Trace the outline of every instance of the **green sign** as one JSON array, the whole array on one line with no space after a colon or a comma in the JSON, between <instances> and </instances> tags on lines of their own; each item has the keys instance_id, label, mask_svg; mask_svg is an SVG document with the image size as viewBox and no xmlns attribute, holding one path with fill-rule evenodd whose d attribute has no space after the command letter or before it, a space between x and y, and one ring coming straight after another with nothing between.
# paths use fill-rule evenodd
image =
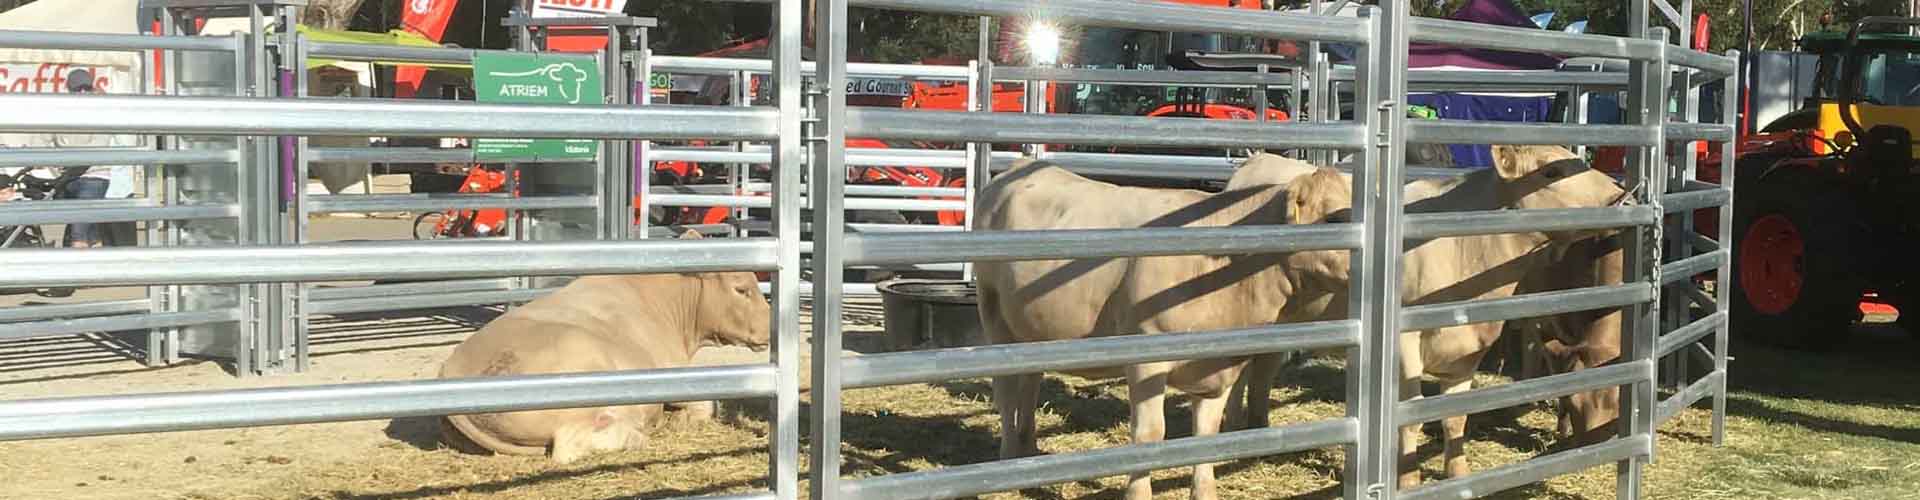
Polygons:
<instances>
[{"instance_id":1,"label":"green sign","mask_svg":"<svg viewBox=\"0 0 1920 500\"><path fill-rule=\"evenodd\" d=\"M671 88L671 75L664 73L652 73L649 78L649 88L654 89L667 89Z\"/></svg>"},{"instance_id":2,"label":"green sign","mask_svg":"<svg viewBox=\"0 0 1920 500\"><path fill-rule=\"evenodd\" d=\"M604 105L603 77L596 59L590 56L531 53L477 53L474 58L474 79L477 101L489 103L525 103L559 105ZM475 159L486 161L573 159L588 161L596 159L600 141L569 139L487 139L474 140Z\"/></svg>"}]
</instances>

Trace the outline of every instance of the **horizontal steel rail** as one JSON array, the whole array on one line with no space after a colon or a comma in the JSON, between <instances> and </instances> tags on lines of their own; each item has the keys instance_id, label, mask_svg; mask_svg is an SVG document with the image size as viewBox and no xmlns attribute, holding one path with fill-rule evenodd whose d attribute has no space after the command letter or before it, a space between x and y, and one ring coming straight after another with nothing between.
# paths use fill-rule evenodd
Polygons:
<instances>
[{"instance_id":1,"label":"horizontal steel rail","mask_svg":"<svg viewBox=\"0 0 1920 500\"><path fill-rule=\"evenodd\" d=\"M102 301L79 303L0 307L0 328L5 328L5 323L53 319L112 315L132 313L144 313L150 311L152 306L148 299L131 299L127 300Z\"/></svg>"},{"instance_id":2,"label":"horizontal steel rail","mask_svg":"<svg viewBox=\"0 0 1920 500\"><path fill-rule=\"evenodd\" d=\"M844 193L848 195L887 196L906 196L910 197L921 196L959 197L965 196L965 188L949 187L928 187L885 185L849 185L844 187ZM756 182L747 184L747 191L755 193L769 193L773 192L773 186L769 183ZM668 192L661 189L676 189L680 187L664 188L656 186L654 192ZM719 188L732 189L730 185L712 185Z\"/></svg>"},{"instance_id":3,"label":"horizontal steel rail","mask_svg":"<svg viewBox=\"0 0 1920 500\"><path fill-rule=\"evenodd\" d=\"M1721 249L1719 243L1709 236L1695 232L1690 228L1684 231L1685 237L1697 252L1711 252Z\"/></svg>"},{"instance_id":4,"label":"horizontal steel rail","mask_svg":"<svg viewBox=\"0 0 1920 500\"><path fill-rule=\"evenodd\" d=\"M1579 87L1589 91L1626 89L1628 82L1624 73L1540 70L1456 70L1412 68L1407 71L1408 84L1416 90L1431 88L1450 90L1471 89L1475 90L1494 89L1517 91L1552 91ZM1329 80L1337 82L1353 82L1356 74L1351 67L1334 68L1329 71Z\"/></svg>"},{"instance_id":5,"label":"horizontal steel rail","mask_svg":"<svg viewBox=\"0 0 1920 500\"><path fill-rule=\"evenodd\" d=\"M235 36L153 36L124 34L23 30L0 30L0 47L23 49L101 51L129 51L164 50L215 52L231 52L236 49Z\"/></svg>"},{"instance_id":6,"label":"horizontal steel rail","mask_svg":"<svg viewBox=\"0 0 1920 500\"><path fill-rule=\"evenodd\" d=\"M413 212L447 210L467 210L493 208L519 210L590 208L597 206L598 198L591 195L511 197L503 193L457 194L445 193L434 194L314 195L308 197L308 213L374 212Z\"/></svg>"},{"instance_id":7,"label":"horizontal steel rail","mask_svg":"<svg viewBox=\"0 0 1920 500\"><path fill-rule=\"evenodd\" d=\"M1091 0L851 0L849 6L1023 19L1042 12L1049 21L1067 24L1173 32L1233 34L1264 38L1342 42L1360 45L1369 44L1367 24L1359 19L1192 6L1142 1L1118 2Z\"/></svg>"},{"instance_id":8,"label":"horizontal steel rail","mask_svg":"<svg viewBox=\"0 0 1920 500\"><path fill-rule=\"evenodd\" d=\"M449 64L471 64L475 55L481 53L512 54L512 51L445 47L422 47L333 42L310 42L307 46L306 55L313 58L341 59L352 60Z\"/></svg>"},{"instance_id":9,"label":"horizontal steel rail","mask_svg":"<svg viewBox=\"0 0 1920 500\"><path fill-rule=\"evenodd\" d=\"M1709 315L1694 321L1660 336L1657 342L1653 358L1658 359L1670 355L1726 326L1729 317L1726 311L1717 311Z\"/></svg>"},{"instance_id":10,"label":"horizontal steel rail","mask_svg":"<svg viewBox=\"0 0 1920 500\"><path fill-rule=\"evenodd\" d=\"M1716 299L1702 291L1697 287L1679 287L1688 298L1696 305L1704 309L1716 309Z\"/></svg>"},{"instance_id":11,"label":"horizontal steel rail","mask_svg":"<svg viewBox=\"0 0 1920 500\"><path fill-rule=\"evenodd\" d=\"M1582 311L1619 307L1653 300L1656 295L1653 288L1643 283L1629 283L1618 285L1602 286L1526 294L1496 299L1475 300L1408 306L1402 307L1401 324L1403 331L1423 330L1485 322L1547 316Z\"/></svg>"},{"instance_id":12,"label":"horizontal steel rail","mask_svg":"<svg viewBox=\"0 0 1920 500\"><path fill-rule=\"evenodd\" d=\"M1732 140L1734 136L1734 128L1730 125L1706 123L1666 123L1665 128L1666 141L1702 141L1721 142Z\"/></svg>"},{"instance_id":13,"label":"horizontal steel rail","mask_svg":"<svg viewBox=\"0 0 1920 500\"><path fill-rule=\"evenodd\" d=\"M386 279L426 279L725 271L772 271L776 263L776 243L770 238L732 239L623 241L619 242L481 242L454 244L427 242L397 242L251 247L111 248L82 251L34 249L9 251L7 259L0 259L0 274L9 276L10 287L257 283ZM391 266L391 262L408 262L404 267ZM475 267L473 262L487 262L487 266Z\"/></svg>"},{"instance_id":14,"label":"horizontal steel rail","mask_svg":"<svg viewBox=\"0 0 1920 500\"><path fill-rule=\"evenodd\" d=\"M775 373L771 365L735 365L731 366L645 370L362 383L257 389L16 400L0 405L0 441L299 424L478 413L659 403L697 400L766 397L773 395Z\"/></svg>"},{"instance_id":15,"label":"horizontal steel rail","mask_svg":"<svg viewBox=\"0 0 1920 500\"><path fill-rule=\"evenodd\" d=\"M452 292L418 295L387 296L311 301L308 307L308 313L333 315L381 311L396 311L525 302L539 298L558 290L557 288L540 288L534 289Z\"/></svg>"},{"instance_id":16,"label":"horizontal steel rail","mask_svg":"<svg viewBox=\"0 0 1920 500\"><path fill-rule=\"evenodd\" d=\"M39 337L128 330L141 330L187 326L238 321L243 317L238 309L221 309L219 310L175 312L88 317L73 319L57 319L28 322L0 324L0 340L14 340Z\"/></svg>"},{"instance_id":17,"label":"horizontal steel rail","mask_svg":"<svg viewBox=\"0 0 1920 500\"><path fill-rule=\"evenodd\" d=\"M990 492L1018 490L1083 479L1280 454L1327 447L1352 442L1356 439L1359 424L1351 418L1340 419L1175 439L1094 450L947 467L940 469L844 480L840 490L846 498L879 499L909 499L966 497Z\"/></svg>"},{"instance_id":18,"label":"horizontal steel rail","mask_svg":"<svg viewBox=\"0 0 1920 500\"><path fill-rule=\"evenodd\" d=\"M1360 340L1359 322L1351 320L1272 325L1216 331L1097 337L1086 339L1023 343L879 354L845 358L842 362L843 387L862 388L1003 375L1111 367L1159 361L1226 358L1275 352L1323 349L1356 345Z\"/></svg>"},{"instance_id":19,"label":"horizontal steel rail","mask_svg":"<svg viewBox=\"0 0 1920 500\"><path fill-rule=\"evenodd\" d=\"M1663 424L1682 411L1708 396L1713 395L1717 385L1724 382L1725 371L1716 371L1689 385L1685 388L1659 403L1654 416L1654 423L1656 427Z\"/></svg>"},{"instance_id":20,"label":"horizontal steel rail","mask_svg":"<svg viewBox=\"0 0 1920 500\"><path fill-rule=\"evenodd\" d=\"M727 58L654 55L647 58L653 72L662 73L729 74L734 72L771 73L771 61L764 59ZM867 77L896 77L938 80L967 80L972 74L966 66L863 63L847 63L846 68L848 76ZM802 61L802 74L811 75L815 74L815 64L810 61Z\"/></svg>"},{"instance_id":21,"label":"horizontal steel rail","mask_svg":"<svg viewBox=\"0 0 1920 500\"><path fill-rule=\"evenodd\" d=\"M512 283L511 279L493 278L487 279L452 280L400 283L378 284L363 286L313 287L306 290L305 295L310 302L326 301L361 298L388 297L424 294L503 290L511 288Z\"/></svg>"},{"instance_id":22,"label":"horizontal steel rail","mask_svg":"<svg viewBox=\"0 0 1920 500\"><path fill-rule=\"evenodd\" d=\"M1397 425L1409 426L1450 417L1466 415L1540 401L1575 393L1632 383L1646 378L1653 368L1653 362L1643 360L1579 370L1573 372L1517 381L1455 394L1432 396L1401 402L1395 413Z\"/></svg>"},{"instance_id":23,"label":"horizontal steel rail","mask_svg":"<svg viewBox=\"0 0 1920 500\"><path fill-rule=\"evenodd\" d=\"M974 231L949 233L893 234L847 234L843 246L847 265L870 265L955 262L1079 259L1146 256L1191 255L1231 255L1357 248L1361 243L1361 227L1356 224L1316 224L1306 225L1020 231Z\"/></svg>"},{"instance_id":24,"label":"horizontal steel rail","mask_svg":"<svg viewBox=\"0 0 1920 500\"><path fill-rule=\"evenodd\" d=\"M1735 75L1739 67L1738 59L1731 57L1698 51L1675 45L1663 44L1669 64L1705 71L1709 75L1699 80L1711 80Z\"/></svg>"},{"instance_id":25,"label":"horizontal steel rail","mask_svg":"<svg viewBox=\"0 0 1920 500\"><path fill-rule=\"evenodd\" d=\"M446 101L413 102L334 98L267 99L210 97L0 94L0 108L11 111L0 130L23 133L116 133L194 135L248 135L259 134L323 136L396 136L513 138L770 140L774 138L777 118L774 110L757 108L672 105L632 107L498 104Z\"/></svg>"},{"instance_id":26,"label":"horizontal steel rail","mask_svg":"<svg viewBox=\"0 0 1920 500\"><path fill-rule=\"evenodd\" d=\"M877 139L1085 145L1115 145L1178 147L1227 147L1357 149L1364 143L1364 127L1352 124L1329 124L1294 122L1264 122L1194 118L1154 118L1118 116L892 110L877 108L849 108L847 112L847 136Z\"/></svg>"},{"instance_id":27,"label":"horizontal steel rail","mask_svg":"<svg viewBox=\"0 0 1920 500\"><path fill-rule=\"evenodd\" d=\"M1464 477L1448 479L1399 493L1397 498L1408 500L1453 500L1482 497L1513 488L1538 482L1543 478L1559 476L1635 457L1651 455L1652 449L1652 436L1641 434L1534 458L1526 461L1477 472Z\"/></svg>"},{"instance_id":28,"label":"horizontal steel rail","mask_svg":"<svg viewBox=\"0 0 1920 500\"><path fill-rule=\"evenodd\" d=\"M522 164L561 163L582 163L577 159L549 158L495 158L481 159L476 157L472 149L459 148L399 147L326 147L307 149L308 160L315 162L375 162L398 163L504 163L508 162Z\"/></svg>"},{"instance_id":29,"label":"horizontal steel rail","mask_svg":"<svg viewBox=\"0 0 1920 500\"><path fill-rule=\"evenodd\" d=\"M1662 285L1669 285L1688 280L1699 274L1717 271L1719 267L1728 260L1729 255L1726 250L1717 250L1692 256L1684 259L1661 265L1660 268Z\"/></svg>"},{"instance_id":30,"label":"horizontal steel rail","mask_svg":"<svg viewBox=\"0 0 1920 500\"><path fill-rule=\"evenodd\" d=\"M25 167L65 167L111 165L212 164L233 164L239 160L239 152L232 150L204 149L165 150L122 148L49 149L0 149L0 168Z\"/></svg>"},{"instance_id":31,"label":"horizontal steel rail","mask_svg":"<svg viewBox=\"0 0 1920 500\"><path fill-rule=\"evenodd\" d=\"M1293 78L1290 74L1278 72L1284 68L1274 68L1274 72L1265 73L1251 72L1103 69L1015 66L994 66L992 76L997 81L1037 80L1062 83L1084 83L1088 84L1217 87L1252 87L1263 85L1278 88L1291 86Z\"/></svg>"},{"instance_id":32,"label":"horizontal steel rail","mask_svg":"<svg viewBox=\"0 0 1920 500\"><path fill-rule=\"evenodd\" d=\"M647 199L647 204L654 206L736 207L757 208L770 208L773 198L766 196L680 194L652 194ZM966 210L966 202L959 200L936 200L873 198L845 198L842 204L845 210L905 210L928 211L949 210L953 211ZM812 204L803 199L803 208L811 208Z\"/></svg>"},{"instance_id":33,"label":"horizontal steel rail","mask_svg":"<svg viewBox=\"0 0 1920 500\"><path fill-rule=\"evenodd\" d=\"M1699 209L1724 206L1730 201L1732 193L1730 189L1715 186L1710 188L1685 191L1663 195L1661 199L1663 210L1667 213L1674 213L1687 212Z\"/></svg>"},{"instance_id":34,"label":"horizontal steel rail","mask_svg":"<svg viewBox=\"0 0 1920 500\"><path fill-rule=\"evenodd\" d=\"M1571 144L1605 146L1649 146L1661 141L1661 129L1635 125L1604 125L1541 123L1522 123L1448 120L1443 121L1415 120L1407 124L1408 143L1439 144L1485 144L1558 145Z\"/></svg>"},{"instance_id":35,"label":"horizontal steel rail","mask_svg":"<svg viewBox=\"0 0 1920 500\"><path fill-rule=\"evenodd\" d=\"M1575 34L1433 18L1416 18L1411 19L1408 28L1410 40L1416 43L1429 43L1461 47L1516 51L1528 53L1546 53L1570 56L1586 56L1654 61L1661 57L1665 44L1659 41L1634 39L1610 36Z\"/></svg>"},{"instance_id":36,"label":"horizontal steel rail","mask_svg":"<svg viewBox=\"0 0 1920 500\"><path fill-rule=\"evenodd\" d=\"M1436 238L1530 232L1550 232L1607 229L1653 224L1659 221L1659 214L1653 206L1620 206L1598 208L1541 209L1414 213L1405 215L1404 237L1410 241Z\"/></svg>"},{"instance_id":37,"label":"horizontal steel rail","mask_svg":"<svg viewBox=\"0 0 1920 500\"><path fill-rule=\"evenodd\" d=\"M27 225L172 220L199 220L239 217L240 209L237 205L184 205L164 206L149 197L105 200L45 200L29 202L0 204L0 225Z\"/></svg>"}]
</instances>

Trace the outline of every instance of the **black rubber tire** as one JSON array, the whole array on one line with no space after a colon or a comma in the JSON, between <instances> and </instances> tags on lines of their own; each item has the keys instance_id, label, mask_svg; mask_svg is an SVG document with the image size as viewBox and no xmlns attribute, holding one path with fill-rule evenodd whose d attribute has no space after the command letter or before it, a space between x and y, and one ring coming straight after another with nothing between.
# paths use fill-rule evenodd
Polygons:
<instances>
[{"instance_id":1,"label":"black rubber tire","mask_svg":"<svg viewBox=\"0 0 1920 500\"><path fill-rule=\"evenodd\" d=\"M1783 167L1767 173L1758 157L1741 163L1736 189L1732 298L1731 311L1732 331L1739 335L1787 348L1822 351L1837 347L1848 339L1852 323L1860 319L1858 303L1865 284L1854 265L1860 261L1856 244L1863 241L1854 203L1843 186L1819 172L1800 167ZM1754 244L1761 239L1748 237L1756 220L1776 215L1785 218L1799 234L1804 249L1795 267L1801 279L1798 295L1784 309L1770 313L1757 308L1742 282L1743 256L1748 252L1765 251Z\"/></svg>"},{"instance_id":2,"label":"black rubber tire","mask_svg":"<svg viewBox=\"0 0 1920 500\"><path fill-rule=\"evenodd\" d=\"M417 240L441 239L445 237L434 230L436 226L448 216L443 212L436 211L423 213L415 217L413 224L413 237Z\"/></svg>"}]
</instances>

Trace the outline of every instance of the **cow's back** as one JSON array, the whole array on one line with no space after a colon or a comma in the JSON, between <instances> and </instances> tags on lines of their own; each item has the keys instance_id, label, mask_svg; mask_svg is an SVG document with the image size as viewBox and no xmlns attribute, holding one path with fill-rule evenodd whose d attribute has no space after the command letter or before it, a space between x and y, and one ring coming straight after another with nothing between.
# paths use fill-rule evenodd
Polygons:
<instances>
[{"instance_id":1,"label":"cow's back","mask_svg":"<svg viewBox=\"0 0 1920 500\"><path fill-rule=\"evenodd\" d=\"M982 262L975 265L985 321L1000 321L1005 328L987 328L994 343L1043 341L1113 334L1115 316L1122 308L1111 303L1133 260L1126 258L1083 259L1005 262ZM1129 228L1142 227L1202 195L1196 192L1125 187L1087 179L1045 162L1022 160L982 189L976 231L1008 231Z\"/></svg>"}]
</instances>

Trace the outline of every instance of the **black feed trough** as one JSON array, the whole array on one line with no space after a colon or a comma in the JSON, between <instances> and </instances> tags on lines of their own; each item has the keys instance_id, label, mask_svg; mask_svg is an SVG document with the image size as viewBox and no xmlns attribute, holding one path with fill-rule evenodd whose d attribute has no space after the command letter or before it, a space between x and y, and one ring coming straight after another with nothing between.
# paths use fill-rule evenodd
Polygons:
<instances>
[{"instance_id":1,"label":"black feed trough","mask_svg":"<svg viewBox=\"0 0 1920 500\"><path fill-rule=\"evenodd\" d=\"M977 290L970 281L955 280L897 279L878 283L877 288L883 300L887 349L892 351L984 345L977 309Z\"/></svg>"}]
</instances>

